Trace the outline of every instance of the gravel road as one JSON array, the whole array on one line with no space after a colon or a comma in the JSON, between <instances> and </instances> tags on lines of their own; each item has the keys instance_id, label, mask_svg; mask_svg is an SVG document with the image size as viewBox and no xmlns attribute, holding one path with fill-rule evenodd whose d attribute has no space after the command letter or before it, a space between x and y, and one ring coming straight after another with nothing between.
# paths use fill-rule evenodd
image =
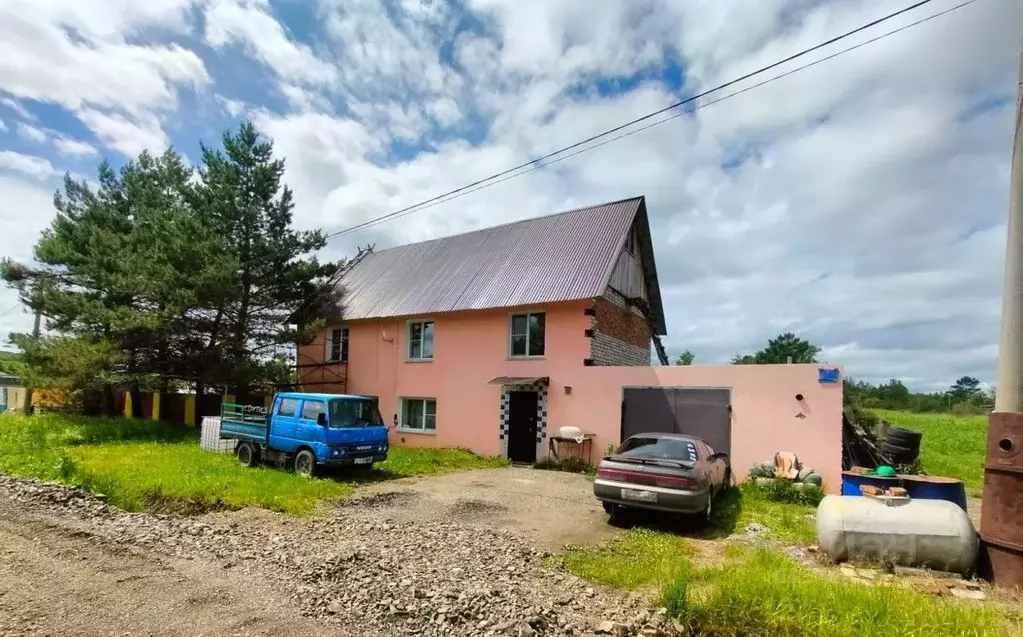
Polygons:
<instances>
[{"instance_id":1,"label":"gravel road","mask_svg":"<svg viewBox=\"0 0 1023 637\"><path fill-rule=\"evenodd\" d=\"M595 587L556 568L541 544L515 530L414 515L392 519L373 511L373 500L341 507L328 518L309 520L291 518L256 509L191 518L125 513L107 506L103 500L66 487L0 476L0 635L130 635L134 636L209 635L493 635L670 635L678 632L642 599Z\"/></svg>"}]
</instances>

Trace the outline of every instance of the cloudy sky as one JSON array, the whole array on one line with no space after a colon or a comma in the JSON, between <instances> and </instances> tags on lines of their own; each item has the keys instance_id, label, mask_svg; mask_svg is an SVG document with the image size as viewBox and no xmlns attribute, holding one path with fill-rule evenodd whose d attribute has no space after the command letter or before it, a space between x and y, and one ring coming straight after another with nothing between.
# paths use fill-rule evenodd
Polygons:
<instances>
[{"instance_id":1,"label":"cloudy sky","mask_svg":"<svg viewBox=\"0 0 1023 637\"><path fill-rule=\"evenodd\" d=\"M0 0L0 254L23 260L52 216L51 198L63 171L91 177L103 157L116 164L144 149L159 151L171 144L194 160L200 139L211 142L244 117L255 121L288 160L287 178L297 193L296 224L336 231L446 191L576 141L779 59L909 4L908 0L121 0ZM335 240L332 255L350 254L356 243L389 246L639 194L647 195L668 322L668 352L692 349L702 363L725 362L736 352L757 350L770 336L790 329L818 343L853 376L869 380L900 377L916 388L943 388L963 373L994 381L1016 74L1023 42L1023 4L1015 0L979 0L972 5L777 81L474 194ZM923 8L842 43L841 48L956 5L961 0L935 0ZM30 329L31 318L19 309L0 315L0 336ZM17 304L13 291L2 290L0 314Z\"/></svg>"}]
</instances>

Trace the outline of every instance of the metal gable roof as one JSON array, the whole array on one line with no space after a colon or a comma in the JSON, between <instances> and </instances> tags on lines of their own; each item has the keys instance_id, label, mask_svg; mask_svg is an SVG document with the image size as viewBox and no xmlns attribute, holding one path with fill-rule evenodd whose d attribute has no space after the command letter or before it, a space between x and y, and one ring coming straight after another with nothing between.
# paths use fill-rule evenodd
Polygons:
<instances>
[{"instance_id":1,"label":"metal gable roof","mask_svg":"<svg viewBox=\"0 0 1023 637\"><path fill-rule=\"evenodd\" d=\"M339 283L345 320L411 316L465 310L474 310L533 305L601 297L637 213L646 214L643 196L502 225L453 236L369 253L343 275ZM653 309L660 322L664 322L658 293Z\"/></svg>"}]
</instances>

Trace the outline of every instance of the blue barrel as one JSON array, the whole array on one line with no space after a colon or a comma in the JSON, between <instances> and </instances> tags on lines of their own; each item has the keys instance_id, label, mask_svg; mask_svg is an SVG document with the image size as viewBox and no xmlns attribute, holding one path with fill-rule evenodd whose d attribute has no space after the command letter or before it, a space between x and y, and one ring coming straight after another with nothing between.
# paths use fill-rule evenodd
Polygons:
<instances>
[{"instance_id":1,"label":"blue barrel","mask_svg":"<svg viewBox=\"0 0 1023 637\"><path fill-rule=\"evenodd\" d=\"M904 476L904 486L911 498L933 500L942 500L954 503L966 512L967 504L965 485L962 480L952 478L932 476Z\"/></svg>"},{"instance_id":2,"label":"blue barrel","mask_svg":"<svg viewBox=\"0 0 1023 637\"><path fill-rule=\"evenodd\" d=\"M894 487L902 486L902 481L901 477L883 477L875 475L867 475L850 471L842 471L842 485L841 494L847 496L862 496L860 487L864 485L869 485L879 487L883 489Z\"/></svg>"}]
</instances>

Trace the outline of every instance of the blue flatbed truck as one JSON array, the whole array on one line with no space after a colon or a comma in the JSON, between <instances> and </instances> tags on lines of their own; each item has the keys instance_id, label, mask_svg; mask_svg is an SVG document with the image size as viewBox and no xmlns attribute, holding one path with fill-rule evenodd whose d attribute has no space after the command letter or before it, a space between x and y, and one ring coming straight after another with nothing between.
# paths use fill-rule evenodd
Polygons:
<instances>
[{"instance_id":1,"label":"blue flatbed truck","mask_svg":"<svg viewBox=\"0 0 1023 637\"><path fill-rule=\"evenodd\" d=\"M370 397L349 395L286 392L275 394L270 409L228 403L222 404L220 438L236 440L235 453L240 464L251 468L265 462L285 464L293 463L296 473L311 478L320 468L331 466L351 466L370 469L374 463L386 460L388 451L388 430L381 417L376 400Z\"/></svg>"}]
</instances>

